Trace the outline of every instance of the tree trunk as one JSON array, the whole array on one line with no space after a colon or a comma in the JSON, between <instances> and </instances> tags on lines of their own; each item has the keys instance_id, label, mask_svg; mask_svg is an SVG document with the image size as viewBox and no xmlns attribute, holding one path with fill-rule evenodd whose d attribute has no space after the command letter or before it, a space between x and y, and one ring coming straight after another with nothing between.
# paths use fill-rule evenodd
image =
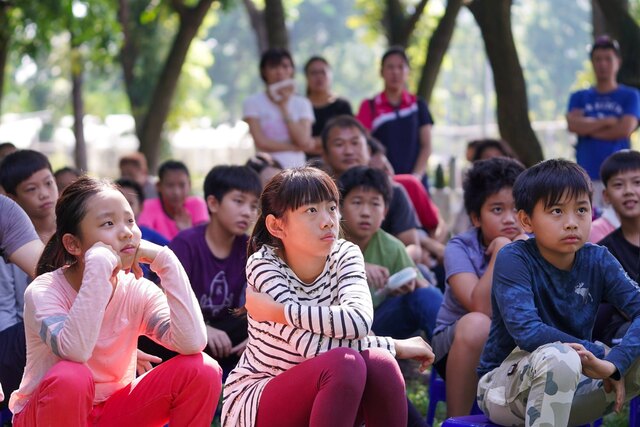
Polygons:
<instances>
[{"instance_id":1,"label":"tree trunk","mask_svg":"<svg viewBox=\"0 0 640 427\"><path fill-rule=\"evenodd\" d=\"M609 32L606 20L599 5L597 0L591 0L592 10L592 35L594 39L601 35L608 34Z\"/></svg>"},{"instance_id":2,"label":"tree trunk","mask_svg":"<svg viewBox=\"0 0 640 427\"><path fill-rule=\"evenodd\" d=\"M123 41L120 53L120 62L122 66L125 88L131 107L131 111L136 128L136 134L140 136L142 129L142 124L144 120L144 112L145 108L144 103L139 98L136 93L135 88L136 81L134 71L136 60L138 56L138 49L131 31L131 13L129 0L119 0L118 17L123 36Z\"/></svg>"},{"instance_id":3,"label":"tree trunk","mask_svg":"<svg viewBox=\"0 0 640 427\"><path fill-rule=\"evenodd\" d=\"M492 69L497 100L497 112L498 124L501 136L507 141L525 165L530 166L542 160L543 156L542 149L529 121L526 87L522 69L520 65L511 29L511 0L475 0L468 6L480 28L484 42L487 55Z\"/></svg>"},{"instance_id":4,"label":"tree trunk","mask_svg":"<svg viewBox=\"0 0 640 427\"><path fill-rule=\"evenodd\" d=\"M607 28L610 29L612 36L617 39L620 45L622 58L622 64L617 76L620 83L640 88L640 28L634 19L629 13L627 0L595 0L598 4L607 22Z\"/></svg>"},{"instance_id":5,"label":"tree trunk","mask_svg":"<svg viewBox=\"0 0 640 427\"><path fill-rule=\"evenodd\" d=\"M463 4L463 0L448 0L445 12L441 18L428 43L427 54L418 85L417 94L425 99L428 103L432 94L443 59L448 49L455 28L457 16Z\"/></svg>"},{"instance_id":6,"label":"tree trunk","mask_svg":"<svg viewBox=\"0 0 640 427\"><path fill-rule=\"evenodd\" d=\"M248 15L252 29L253 28L259 52L260 55L268 49L267 28L263 12L257 9L254 2L251 0L243 0L243 4Z\"/></svg>"},{"instance_id":7,"label":"tree trunk","mask_svg":"<svg viewBox=\"0 0 640 427\"><path fill-rule=\"evenodd\" d=\"M406 6L399 0L386 0L382 22L387 40L388 46L399 46L406 48L409 44L412 35L419 20L423 13L429 0L422 0L416 5L412 15L405 14Z\"/></svg>"},{"instance_id":8,"label":"tree trunk","mask_svg":"<svg viewBox=\"0 0 640 427\"><path fill-rule=\"evenodd\" d=\"M74 151L74 155L75 167L82 171L88 171L86 144L84 134L83 120L84 116L83 87L83 65L81 55L77 47L72 45L71 52L71 69L72 91L72 101L74 121L73 128L76 141Z\"/></svg>"},{"instance_id":9,"label":"tree trunk","mask_svg":"<svg viewBox=\"0 0 640 427\"><path fill-rule=\"evenodd\" d=\"M172 45L168 56L152 95L141 129L138 135L140 142L140 151L146 155L150 170L155 170L158 164L160 151L160 142L163 126L167 118L178 81L189 47L213 1L214 0L200 0L198 4L191 8L185 8L180 11L180 26Z\"/></svg>"},{"instance_id":10,"label":"tree trunk","mask_svg":"<svg viewBox=\"0 0 640 427\"><path fill-rule=\"evenodd\" d=\"M4 93L4 87L7 63L12 35L12 28L9 22L9 11L10 7L8 3L0 1L0 117L2 112L2 104Z\"/></svg>"},{"instance_id":11,"label":"tree trunk","mask_svg":"<svg viewBox=\"0 0 640 427\"><path fill-rule=\"evenodd\" d=\"M286 26L286 20L284 8L282 0L265 0L265 6L263 15L266 27L268 43L270 48L280 48L289 49L288 32Z\"/></svg>"}]
</instances>

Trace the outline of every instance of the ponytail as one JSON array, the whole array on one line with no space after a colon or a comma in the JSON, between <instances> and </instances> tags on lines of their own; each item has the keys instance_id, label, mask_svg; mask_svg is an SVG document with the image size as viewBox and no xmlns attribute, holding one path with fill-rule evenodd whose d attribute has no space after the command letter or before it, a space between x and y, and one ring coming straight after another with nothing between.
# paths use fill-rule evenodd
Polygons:
<instances>
[{"instance_id":1,"label":"ponytail","mask_svg":"<svg viewBox=\"0 0 640 427\"><path fill-rule=\"evenodd\" d=\"M38 261L36 269L36 275L39 276L39 275L53 271L67 264L72 264L75 260L66 250L62 244L61 239L56 232L50 239L46 245Z\"/></svg>"},{"instance_id":2,"label":"ponytail","mask_svg":"<svg viewBox=\"0 0 640 427\"><path fill-rule=\"evenodd\" d=\"M260 215L255 225L248 244L247 257L249 257L256 252L259 251L262 246L266 245L278 247L282 245L280 240L272 235L268 230L266 226L266 216Z\"/></svg>"}]
</instances>

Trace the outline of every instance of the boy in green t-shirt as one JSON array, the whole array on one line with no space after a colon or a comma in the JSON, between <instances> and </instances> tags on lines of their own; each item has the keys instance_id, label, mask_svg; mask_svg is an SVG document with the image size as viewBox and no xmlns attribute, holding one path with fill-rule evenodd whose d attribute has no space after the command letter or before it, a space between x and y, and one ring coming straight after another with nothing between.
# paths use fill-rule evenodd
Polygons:
<instances>
[{"instance_id":1,"label":"boy in green t-shirt","mask_svg":"<svg viewBox=\"0 0 640 427\"><path fill-rule=\"evenodd\" d=\"M394 291L387 291L385 287L390 276L407 267L417 268L406 252L403 243L380 228L385 216L392 193L391 184L386 174L379 170L364 166L352 167L341 176L338 183L341 190L341 211L346 238L360 247L364 256L367 278L372 295L375 310L372 331L378 335L402 339L412 336L421 331L425 333L428 339L431 339L437 314L442 301L442 293L435 286L431 286L417 270L417 277Z\"/></svg>"}]
</instances>

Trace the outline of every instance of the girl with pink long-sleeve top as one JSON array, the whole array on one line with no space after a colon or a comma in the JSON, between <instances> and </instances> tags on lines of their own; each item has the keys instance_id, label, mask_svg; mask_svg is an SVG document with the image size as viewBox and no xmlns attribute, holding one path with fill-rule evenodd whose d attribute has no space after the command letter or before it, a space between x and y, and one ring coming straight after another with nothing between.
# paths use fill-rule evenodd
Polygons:
<instances>
[{"instance_id":1,"label":"girl with pink long-sleeve top","mask_svg":"<svg viewBox=\"0 0 640 427\"><path fill-rule=\"evenodd\" d=\"M201 352L207 343L203 318L185 272L171 250L142 240L129 204L114 184L84 177L66 188L56 206L57 229L38 263L38 276L26 291L24 317L27 346L27 363L20 387L11 397L9 407L14 413L14 426L161 426L169 422L173 426L210 426L221 390L221 369L215 361ZM135 379L137 338L144 335L181 354ZM143 278L139 263L147 263L161 277L163 290Z\"/></svg>"}]
</instances>

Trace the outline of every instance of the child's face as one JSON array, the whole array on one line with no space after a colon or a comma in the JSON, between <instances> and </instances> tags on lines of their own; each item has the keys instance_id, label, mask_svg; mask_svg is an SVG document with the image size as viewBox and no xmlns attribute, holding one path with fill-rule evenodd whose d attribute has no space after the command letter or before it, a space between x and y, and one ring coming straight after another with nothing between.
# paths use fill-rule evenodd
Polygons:
<instances>
[{"instance_id":1,"label":"child's face","mask_svg":"<svg viewBox=\"0 0 640 427\"><path fill-rule=\"evenodd\" d=\"M53 175L49 169L41 169L33 174L27 179L18 184L16 188L14 199L32 219L43 219L55 216L55 206L58 196L58 189Z\"/></svg>"},{"instance_id":2,"label":"child's face","mask_svg":"<svg viewBox=\"0 0 640 427\"><path fill-rule=\"evenodd\" d=\"M576 253L585 243L590 233L592 218L591 204L588 196L585 192L574 197L563 195L558 203L545 208L543 199L537 202L531 216L527 215L524 211L519 211L519 217L526 232L535 234L536 242L542 256L553 265L562 269L570 269Z\"/></svg>"},{"instance_id":3,"label":"child's face","mask_svg":"<svg viewBox=\"0 0 640 427\"><path fill-rule=\"evenodd\" d=\"M629 170L615 175L608 180L604 193L604 197L607 202L611 204L616 213L622 218L629 219L635 219L640 217L640 170Z\"/></svg>"},{"instance_id":4,"label":"child's face","mask_svg":"<svg viewBox=\"0 0 640 427\"><path fill-rule=\"evenodd\" d=\"M304 205L293 211L288 211L283 218L277 219L271 217L273 221L267 218L267 224L270 233L282 241L287 258L298 256L302 258L325 258L330 252L331 248L338 237L339 221L339 214L336 202L332 201L323 201Z\"/></svg>"},{"instance_id":5,"label":"child's face","mask_svg":"<svg viewBox=\"0 0 640 427\"><path fill-rule=\"evenodd\" d=\"M162 178L156 186L164 204L175 209L181 209L190 192L190 180L188 175L182 170L170 170L165 172Z\"/></svg>"},{"instance_id":6,"label":"child's face","mask_svg":"<svg viewBox=\"0 0 640 427\"><path fill-rule=\"evenodd\" d=\"M481 228L485 246L488 246L495 239L500 236L509 238L511 240L522 233L522 229L518 221L511 187L506 187L488 197L482 205L479 216L472 214L471 219L474 226Z\"/></svg>"},{"instance_id":7,"label":"child's face","mask_svg":"<svg viewBox=\"0 0 640 427\"><path fill-rule=\"evenodd\" d=\"M224 195L220 203L214 196L208 196L207 199L208 208L212 215L215 215L217 221L225 230L234 235L238 236L246 233L256 220L258 207L258 197L253 193L236 190L232 190Z\"/></svg>"},{"instance_id":8,"label":"child's face","mask_svg":"<svg viewBox=\"0 0 640 427\"><path fill-rule=\"evenodd\" d=\"M141 232L135 222L134 215L129 203L120 191L113 189L107 189L96 194L88 200L86 213L79 226L80 235L75 237L82 258L85 252L97 242L102 242L112 247L115 252L120 256L123 269L129 268L132 263L141 238Z\"/></svg>"},{"instance_id":9,"label":"child's face","mask_svg":"<svg viewBox=\"0 0 640 427\"><path fill-rule=\"evenodd\" d=\"M68 186L74 182L78 179L77 175L71 172L66 172L62 173L59 173L55 178L59 194Z\"/></svg>"},{"instance_id":10,"label":"child's face","mask_svg":"<svg viewBox=\"0 0 640 427\"><path fill-rule=\"evenodd\" d=\"M386 211L386 207L383 196L377 190L362 187L358 187L350 191L343 200L341 212L345 229L350 237L359 240L369 240L380 227L385 217Z\"/></svg>"},{"instance_id":11,"label":"child's face","mask_svg":"<svg viewBox=\"0 0 640 427\"><path fill-rule=\"evenodd\" d=\"M140 200L136 192L133 188L127 187L122 187L122 192L125 198L129 203L135 218L138 216L141 211L141 205Z\"/></svg>"}]
</instances>

